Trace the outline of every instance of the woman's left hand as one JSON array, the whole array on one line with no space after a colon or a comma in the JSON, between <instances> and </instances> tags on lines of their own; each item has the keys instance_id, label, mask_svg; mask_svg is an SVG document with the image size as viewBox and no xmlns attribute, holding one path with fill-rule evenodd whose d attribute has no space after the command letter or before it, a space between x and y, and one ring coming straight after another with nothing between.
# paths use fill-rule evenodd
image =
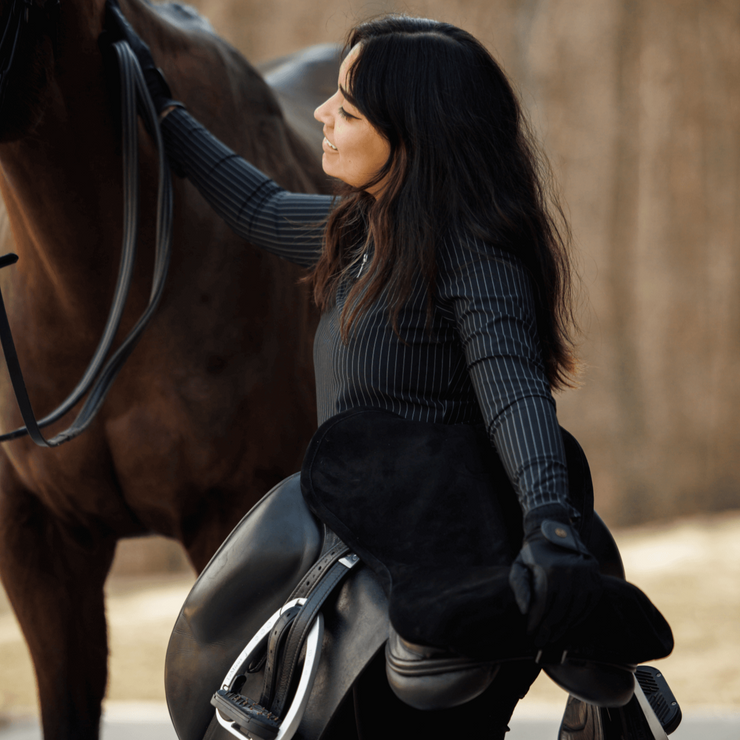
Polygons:
<instances>
[{"instance_id":1,"label":"woman's left hand","mask_svg":"<svg viewBox=\"0 0 740 740\"><path fill-rule=\"evenodd\" d=\"M535 508L524 518L525 535L522 548L511 568L509 580L521 613L528 615L527 631L534 636L535 647L541 647L557 640L569 629L583 620L599 600L603 589L597 561L584 545L577 531L572 525L564 507L554 504Z\"/></svg>"},{"instance_id":2,"label":"woman's left hand","mask_svg":"<svg viewBox=\"0 0 740 740\"><path fill-rule=\"evenodd\" d=\"M98 42L101 47L111 45L117 41L122 40L127 42L139 62L148 90L157 114L161 115L168 107L184 107L180 102L173 100L169 85L160 69L156 66L149 47L136 33L121 11L117 0L106 0L105 7L105 29Z\"/></svg>"}]
</instances>

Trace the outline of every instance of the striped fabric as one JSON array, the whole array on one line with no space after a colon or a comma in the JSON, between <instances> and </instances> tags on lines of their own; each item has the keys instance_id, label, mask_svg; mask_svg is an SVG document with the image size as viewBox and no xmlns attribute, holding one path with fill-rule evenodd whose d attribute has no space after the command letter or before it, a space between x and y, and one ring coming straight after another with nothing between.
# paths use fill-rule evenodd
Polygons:
<instances>
[{"instance_id":1,"label":"striped fabric","mask_svg":"<svg viewBox=\"0 0 740 740\"><path fill-rule=\"evenodd\" d=\"M345 409L360 406L381 407L416 421L483 424L515 487L524 513L540 505L559 503L567 506L567 469L554 403L544 372L535 323L531 285L523 270L511 257L489 245L462 235L444 240L438 255L439 273L432 328L427 329L425 292L420 279L399 317L400 340L391 328L385 301L381 299L354 325L348 344L341 341L339 320L350 286L340 286L335 307L321 317L314 344L319 424ZM322 247L323 229L319 225L332 207L333 197L288 193L219 142L183 109L176 109L165 118L163 126L168 154L230 227L247 241L297 264L308 266L315 262Z\"/></svg>"}]
</instances>

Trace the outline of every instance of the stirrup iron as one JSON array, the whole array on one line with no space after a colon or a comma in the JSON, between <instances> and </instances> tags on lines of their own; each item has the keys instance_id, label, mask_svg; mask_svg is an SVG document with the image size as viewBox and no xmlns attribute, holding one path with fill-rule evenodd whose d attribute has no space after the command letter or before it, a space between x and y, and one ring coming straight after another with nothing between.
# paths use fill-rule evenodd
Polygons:
<instances>
[{"instance_id":1,"label":"stirrup iron","mask_svg":"<svg viewBox=\"0 0 740 740\"><path fill-rule=\"evenodd\" d=\"M327 598L359 560L336 538L333 545L311 569L294 591L289 600L269 618L238 656L211 700L218 723L235 738L256 740L290 740L298 729L309 699L319 664L323 634L323 616L319 610ZM258 702L240 693L249 674L264 672L263 686ZM298 678L301 656L303 664Z\"/></svg>"},{"instance_id":2,"label":"stirrup iron","mask_svg":"<svg viewBox=\"0 0 740 740\"><path fill-rule=\"evenodd\" d=\"M292 703L282 718L238 693L238 688L242 677L265 649L269 634L282 614L293 606L304 606L306 599L295 599L288 602L269 618L240 654L225 677L221 689L215 693L210 703L216 707L215 715L219 724L233 736L242 740L246 737L252 740L289 740L295 733L305 710L319 663L323 633L323 614L317 614L305 643L305 655L303 669Z\"/></svg>"},{"instance_id":3,"label":"stirrup iron","mask_svg":"<svg viewBox=\"0 0 740 740\"><path fill-rule=\"evenodd\" d=\"M584 702L572 695L568 699L564 716L558 734L559 740L668 740L668 735L675 731L681 721L681 710L661 672L648 665L640 665L635 672L634 695L628 703L621 707L600 707Z\"/></svg>"}]
</instances>

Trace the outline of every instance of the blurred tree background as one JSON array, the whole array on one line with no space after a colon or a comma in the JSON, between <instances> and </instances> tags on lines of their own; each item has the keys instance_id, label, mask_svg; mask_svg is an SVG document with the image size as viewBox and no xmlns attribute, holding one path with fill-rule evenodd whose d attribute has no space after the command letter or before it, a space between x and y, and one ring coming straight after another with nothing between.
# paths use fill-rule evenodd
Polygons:
<instances>
[{"instance_id":1,"label":"blurred tree background","mask_svg":"<svg viewBox=\"0 0 740 740\"><path fill-rule=\"evenodd\" d=\"M194 5L251 61L258 63L318 42L340 42L353 23L390 10L455 22L485 42L513 79L549 157L569 214L582 284L582 356L586 366L582 388L558 396L560 422L578 437L591 462L599 511L609 523L621 525L740 506L740 287L738 203L740 168L740 4L732 0L432 0L415 2L327 0L195 0Z\"/></svg>"}]
</instances>

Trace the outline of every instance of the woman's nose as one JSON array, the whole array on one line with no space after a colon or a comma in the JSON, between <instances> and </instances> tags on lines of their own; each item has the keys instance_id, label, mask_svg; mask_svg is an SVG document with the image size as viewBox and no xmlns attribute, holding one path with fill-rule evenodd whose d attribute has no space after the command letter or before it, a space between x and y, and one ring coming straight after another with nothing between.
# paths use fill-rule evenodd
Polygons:
<instances>
[{"instance_id":1,"label":"woman's nose","mask_svg":"<svg viewBox=\"0 0 740 740\"><path fill-rule=\"evenodd\" d=\"M339 96L339 91L337 91L314 111L314 115L315 119L327 125L331 125L333 122L333 115L332 111L335 110L335 102L338 107L338 101L334 100Z\"/></svg>"},{"instance_id":2,"label":"woman's nose","mask_svg":"<svg viewBox=\"0 0 740 740\"><path fill-rule=\"evenodd\" d=\"M315 109L314 113L314 117L316 120L325 124L327 123L328 111L328 107L329 99Z\"/></svg>"}]
</instances>

